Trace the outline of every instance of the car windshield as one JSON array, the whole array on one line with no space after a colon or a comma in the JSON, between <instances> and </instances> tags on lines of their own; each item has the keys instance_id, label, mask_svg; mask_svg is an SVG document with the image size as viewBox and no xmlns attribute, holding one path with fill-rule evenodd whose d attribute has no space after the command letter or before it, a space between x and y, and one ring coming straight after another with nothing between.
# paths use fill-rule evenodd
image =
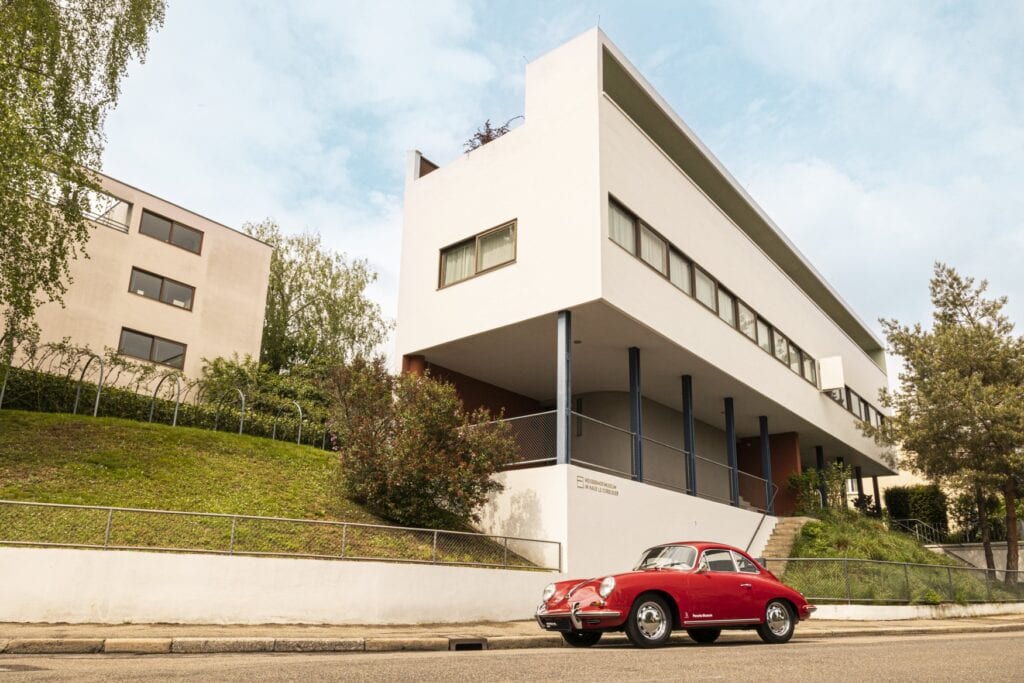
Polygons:
<instances>
[{"instance_id":1,"label":"car windshield","mask_svg":"<svg viewBox=\"0 0 1024 683\"><path fill-rule=\"evenodd\" d=\"M694 549L688 546L667 545L655 547L645 551L635 568L637 570L657 568L672 568L684 570L693 568L697 553Z\"/></svg>"}]
</instances>

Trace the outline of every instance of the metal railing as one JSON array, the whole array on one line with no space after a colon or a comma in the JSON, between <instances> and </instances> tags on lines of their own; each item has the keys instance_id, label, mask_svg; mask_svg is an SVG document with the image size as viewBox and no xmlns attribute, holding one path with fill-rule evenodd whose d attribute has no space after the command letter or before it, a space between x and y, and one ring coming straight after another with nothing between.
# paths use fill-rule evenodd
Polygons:
<instances>
[{"instance_id":1,"label":"metal railing","mask_svg":"<svg viewBox=\"0 0 1024 683\"><path fill-rule=\"evenodd\" d=\"M634 479L633 464L634 432L574 411L571 414L572 464L629 479ZM546 412L505 419L512 428L512 434L518 449L517 457L511 468L548 465L556 463L556 443L557 411ZM692 456L684 449L647 436L642 436L642 481L651 485L686 493L693 489L687 475L687 462ZM696 476L696 496L730 505L734 494L732 469L726 464L693 454ZM766 511L778 490L777 486L755 475L737 469L739 488L737 493L741 506Z\"/></svg>"},{"instance_id":2,"label":"metal railing","mask_svg":"<svg viewBox=\"0 0 1024 683\"><path fill-rule=\"evenodd\" d=\"M971 567L906 563L844 558L765 558L765 566L789 585L802 593L812 602L858 604L921 604L1007 602L1024 601L1024 571L991 571Z\"/></svg>"},{"instance_id":3,"label":"metal railing","mask_svg":"<svg viewBox=\"0 0 1024 683\"><path fill-rule=\"evenodd\" d=\"M918 519L889 519L889 526L891 530L903 532L912 535L917 539L919 543L936 544L945 543L949 534L944 530L938 529L927 523Z\"/></svg>"},{"instance_id":4,"label":"metal railing","mask_svg":"<svg viewBox=\"0 0 1024 683\"><path fill-rule=\"evenodd\" d=\"M309 558L336 560L366 560L531 570L561 571L561 543L554 541L456 531L401 527L371 524L226 514L0 500L0 545L217 554Z\"/></svg>"}]
</instances>

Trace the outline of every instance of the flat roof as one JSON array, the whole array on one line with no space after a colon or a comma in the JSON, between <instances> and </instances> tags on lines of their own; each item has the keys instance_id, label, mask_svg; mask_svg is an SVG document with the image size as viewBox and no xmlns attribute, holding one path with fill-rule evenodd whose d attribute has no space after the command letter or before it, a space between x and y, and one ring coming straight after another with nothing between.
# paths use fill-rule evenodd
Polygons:
<instances>
[{"instance_id":1,"label":"flat roof","mask_svg":"<svg viewBox=\"0 0 1024 683\"><path fill-rule=\"evenodd\" d=\"M706 194L769 258L857 344L881 367L883 362L880 357L884 344L756 203L719 161L611 42L604 33L600 32L602 44L602 89Z\"/></svg>"}]
</instances>

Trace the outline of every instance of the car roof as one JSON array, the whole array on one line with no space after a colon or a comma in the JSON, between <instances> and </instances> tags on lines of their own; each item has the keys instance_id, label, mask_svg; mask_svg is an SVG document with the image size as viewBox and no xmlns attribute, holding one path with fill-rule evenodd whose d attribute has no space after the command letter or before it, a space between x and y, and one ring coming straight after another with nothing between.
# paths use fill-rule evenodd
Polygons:
<instances>
[{"instance_id":1,"label":"car roof","mask_svg":"<svg viewBox=\"0 0 1024 683\"><path fill-rule=\"evenodd\" d=\"M683 545L692 547L700 551L707 549L725 549L737 551L746 554L742 550L734 546L725 543L706 541L676 541L657 545ZM659 546L651 546L655 547Z\"/></svg>"}]
</instances>

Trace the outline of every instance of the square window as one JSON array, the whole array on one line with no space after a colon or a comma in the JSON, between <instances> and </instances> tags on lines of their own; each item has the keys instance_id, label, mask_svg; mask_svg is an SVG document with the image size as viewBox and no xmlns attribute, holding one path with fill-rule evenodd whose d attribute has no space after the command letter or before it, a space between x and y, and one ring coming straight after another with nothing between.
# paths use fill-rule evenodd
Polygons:
<instances>
[{"instance_id":1,"label":"square window","mask_svg":"<svg viewBox=\"0 0 1024 683\"><path fill-rule=\"evenodd\" d=\"M691 278L691 268L690 263L678 252L673 249L670 253L669 274L671 282L677 287L688 295L692 293Z\"/></svg>"},{"instance_id":2,"label":"square window","mask_svg":"<svg viewBox=\"0 0 1024 683\"><path fill-rule=\"evenodd\" d=\"M695 296L697 300L712 310L716 310L716 303L715 282L710 276L698 267L695 267Z\"/></svg>"},{"instance_id":3,"label":"square window","mask_svg":"<svg viewBox=\"0 0 1024 683\"><path fill-rule=\"evenodd\" d=\"M177 223L174 223L171 235L171 243L189 251L199 254L201 249L203 233L197 230L182 225Z\"/></svg>"},{"instance_id":4,"label":"square window","mask_svg":"<svg viewBox=\"0 0 1024 683\"><path fill-rule=\"evenodd\" d=\"M610 238L631 253L636 253L636 240L634 218L614 203L610 203L609 226L609 234Z\"/></svg>"},{"instance_id":5,"label":"square window","mask_svg":"<svg viewBox=\"0 0 1024 683\"><path fill-rule=\"evenodd\" d=\"M667 251L667 246L664 240L655 233L645 224L641 223L640 226L640 255L641 259L663 274L667 275L667 265L666 261Z\"/></svg>"},{"instance_id":6,"label":"square window","mask_svg":"<svg viewBox=\"0 0 1024 683\"><path fill-rule=\"evenodd\" d=\"M720 318L734 328L736 324L734 305L734 299L731 294L720 288L717 293L718 307L718 313Z\"/></svg>"},{"instance_id":7,"label":"square window","mask_svg":"<svg viewBox=\"0 0 1024 683\"><path fill-rule=\"evenodd\" d=\"M160 297L162 278L146 272L138 270L133 268L131 273L130 284L129 288L132 293L156 300Z\"/></svg>"},{"instance_id":8,"label":"square window","mask_svg":"<svg viewBox=\"0 0 1024 683\"><path fill-rule=\"evenodd\" d=\"M156 338L153 347L153 352L151 360L174 367L179 369L183 368L185 351L184 345L160 338Z\"/></svg>"},{"instance_id":9,"label":"square window","mask_svg":"<svg viewBox=\"0 0 1024 683\"><path fill-rule=\"evenodd\" d=\"M771 328L766 321L758 317L757 322L757 338L758 344L762 349L768 353L772 353L772 339Z\"/></svg>"},{"instance_id":10,"label":"square window","mask_svg":"<svg viewBox=\"0 0 1024 683\"><path fill-rule=\"evenodd\" d=\"M140 233L150 236L165 242L169 242L171 233L171 221L143 210L140 225Z\"/></svg>"},{"instance_id":11,"label":"square window","mask_svg":"<svg viewBox=\"0 0 1024 683\"><path fill-rule=\"evenodd\" d=\"M466 279L474 275L475 245L472 240L450 248L442 252L442 286L449 285Z\"/></svg>"},{"instance_id":12,"label":"square window","mask_svg":"<svg viewBox=\"0 0 1024 683\"><path fill-rule=\"evenodd\" d=\"M741 301L737 301L738 327L741 332L750 339L755 341L757 340L756 317L752 310Z\"/></svg>"},{"instance_id":13,"label":"square window","mask_svg":"<svg viewBox=\"0 0 1024 683\"><path fill-rule=\"evenodd\" d=\"M478 272L512 261L515 257L515 247L514 226L511 224L482 235L479 239L479 257Z\"/></svg>"},{"instance_id":14,"label":"square window","mask_svg":"<svg viewBox=\"0 0 1024 683\"><path fill-rule=\"evenodd\" d=\"M169 280L164 280L164 284L162 296L162 301L184 309L191 310L194 292L194 288Z\"/></svg>"},{"instance_id":15,"label":"square window","mask_svg":"<svg viewBox=\"0 0 1024 683\"><path fill-rule=\"evenodd\" d=\"M125 329L122 330L118 348L119 353L149 361L153 339L151 336Z\"/></svg>"}]
</instances>

